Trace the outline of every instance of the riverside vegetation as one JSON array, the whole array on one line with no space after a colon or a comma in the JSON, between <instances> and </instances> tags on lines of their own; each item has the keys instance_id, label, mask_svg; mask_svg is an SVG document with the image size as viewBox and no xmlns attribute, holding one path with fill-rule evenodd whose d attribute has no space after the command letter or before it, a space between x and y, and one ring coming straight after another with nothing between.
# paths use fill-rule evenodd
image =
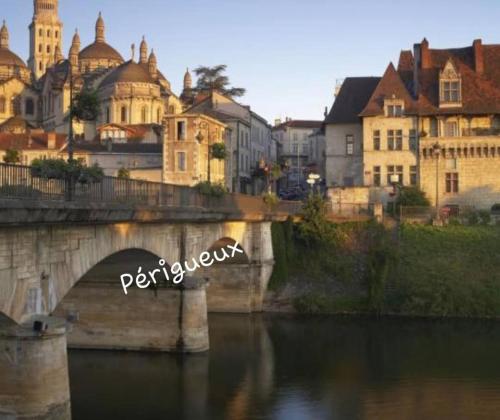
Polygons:
<instances>
[{"instance_id":1,"label":"riverside vegetation","mask_svg":"<svg viewBox=\"0 0 500 420\"><path fill-rule=\"evenodd\" d=\"M272 235L276 262L269 289L277 296L283 296L292 301L295 309L302 313L342 313L385 314L442 317L448 316L465 317L500 317L500 226L450 224L444 227L417 225L405 225L389 228L375 222L335 224L327 221L323 199L312 196L304 206L302 223L285 222L272 224Z\"/></svg>"}]
</instances>

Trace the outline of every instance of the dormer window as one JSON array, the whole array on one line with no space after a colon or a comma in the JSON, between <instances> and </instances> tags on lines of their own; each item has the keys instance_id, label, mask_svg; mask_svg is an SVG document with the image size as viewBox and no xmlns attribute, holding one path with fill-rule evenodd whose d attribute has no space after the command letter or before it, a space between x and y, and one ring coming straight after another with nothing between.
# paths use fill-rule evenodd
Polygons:
<instances>
[{"instance_id":1,"label":"dormer window","mask_svg":"<svg viewBox=\"0 0 500 420\"><path fill-rule=\"evenodd\" d=\"M440 74L440 107L446 107L461 106L461 77L451 60L449 60Z\"/></svg>"},{"instance_id":2,"label":"dormer window","mask_svg":"<svg viewBox=\"0 0 500 420\"><path fill-rule=\"evenodd\" d=\"M401 117L403 116L404 108L404 103L402 100L396 99L393 95L393 98L389 99L385 99L384 104L385 111L385 115L388 117L396 118Z\"/></svg>"}]
</instances>

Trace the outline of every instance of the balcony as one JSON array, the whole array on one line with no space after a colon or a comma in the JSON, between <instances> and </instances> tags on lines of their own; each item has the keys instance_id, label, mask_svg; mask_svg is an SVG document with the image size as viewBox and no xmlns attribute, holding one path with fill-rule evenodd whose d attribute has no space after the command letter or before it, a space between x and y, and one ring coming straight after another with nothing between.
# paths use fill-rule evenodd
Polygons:
<instances>
[{"instance_id":1,"label":"balcony","mask_svg":"<svg viewBox=\"0 0 500 420\"><path fill-rule=\"evenodd\" d=\"M490 136L500 136L500 128L491 127L489 128L466 128L462 129L462 137L476 137L481 136L479 137Z\"/></svg>"}]
</instances>

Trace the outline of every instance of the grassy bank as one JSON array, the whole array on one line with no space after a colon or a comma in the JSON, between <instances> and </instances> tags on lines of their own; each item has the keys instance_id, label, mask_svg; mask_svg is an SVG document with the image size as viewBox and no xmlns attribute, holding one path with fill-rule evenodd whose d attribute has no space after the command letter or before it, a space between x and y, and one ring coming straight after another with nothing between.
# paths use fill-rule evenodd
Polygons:
<instances>
[{"instance_id":1,"label":"grassy bank","mask_svg":"<svg viewBox=\"0 0 500 420\"><path fill-rule=\"evenodd\" d=\"M297 311L305 313L365 313L428 316L493 317L500 316L500 227L486 226L449 226L440 228L416 225L404 225L398 230L390 230L374 223L365 223L333 225L312 228L313 232L288 222L273 225L273 244L277 263L269 286L273 291L292 290L289 294Z\"/></svg>"}]
</instances>

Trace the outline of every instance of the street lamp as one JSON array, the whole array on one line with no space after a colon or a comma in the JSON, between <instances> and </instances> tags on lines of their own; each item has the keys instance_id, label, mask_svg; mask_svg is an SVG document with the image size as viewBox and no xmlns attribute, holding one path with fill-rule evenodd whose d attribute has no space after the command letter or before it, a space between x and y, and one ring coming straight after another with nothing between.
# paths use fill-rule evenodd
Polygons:
<instances>
[{"instance_id":1,"label":"street lamp","mask_svg":"<svg viewBox=\"0 0 500 420\"><path fill-rule=\"evenodd\" d=\"M69 118L69 122L68 145L68 161L69 163L73 162L74 158L74 151L73 136L74 138L73 129L73 93L74 89L73 74L73 68L72 63L68 60L69 69L70 85L70 95Z\"/></svg>"},{"instance_id":2,"label":"street lamp","mask_svg":"<svg viewBox=\"0 0 500 420\"><path fill-rule=\"evenodd\" d=\"M321 179L320 175L312 173L310 173L307 182L311 187L311 196L314 191L314 187L316 183Z\"/></svg>"}]
</instances>

